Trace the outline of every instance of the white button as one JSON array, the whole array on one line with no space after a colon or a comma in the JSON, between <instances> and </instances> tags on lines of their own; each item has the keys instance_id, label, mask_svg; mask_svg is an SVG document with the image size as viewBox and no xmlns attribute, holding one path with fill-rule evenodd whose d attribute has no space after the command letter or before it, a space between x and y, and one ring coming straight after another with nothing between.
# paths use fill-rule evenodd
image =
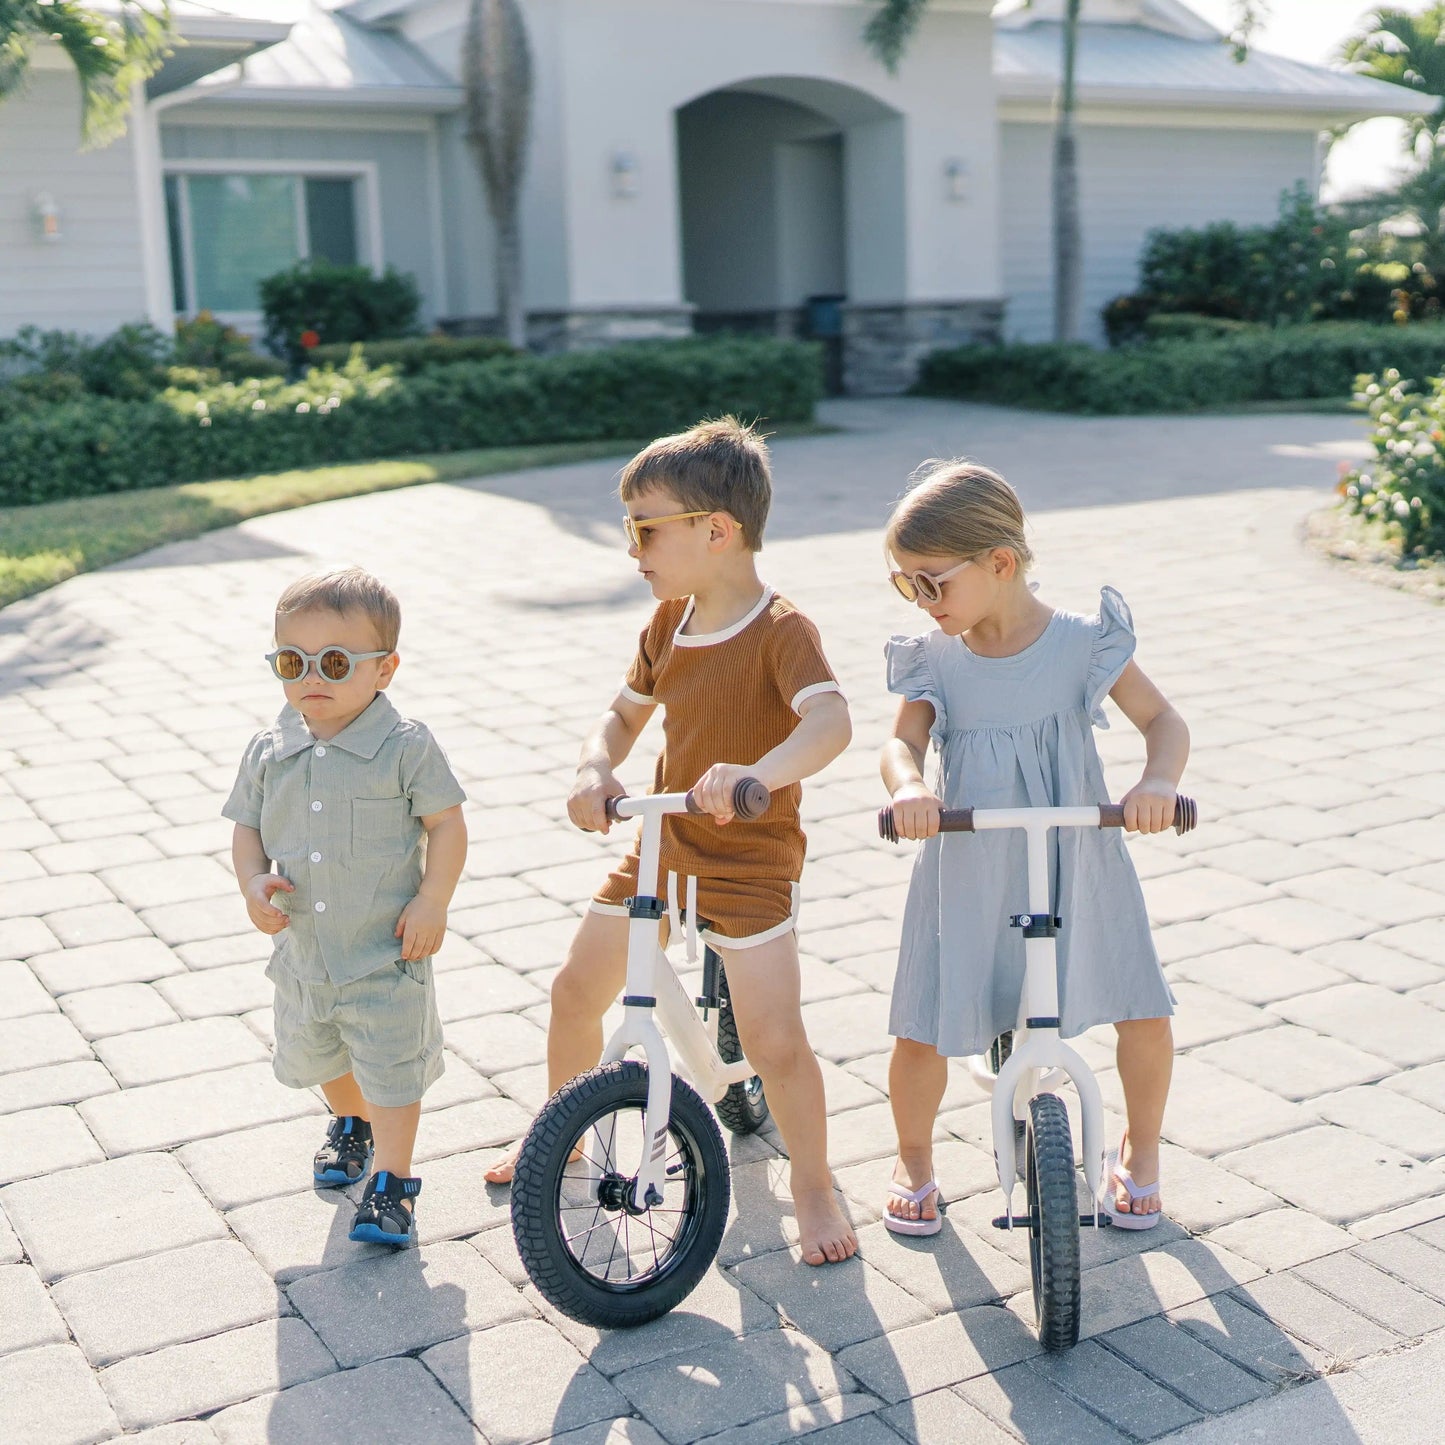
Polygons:
<instances>
[{"instance_id":1,"label":"white button","mask_svg":"<svg viewBox=\"0 0 1445 1445\"><path fill-rule=\"evenodd\" d=\"M322 854L319 852L313 852L310 856L310 860L314 863L318 863L322 861Z\"/></svg>"},{"instance_id":2,"label":"white button","mask_svg":"<svg viewBox=\"0 0 1445 1445\"><path fill-rule=\"evenodd\" d=\"M316 913L324 913L327 907L326 903L323 901L317 901L314 906Z\"/></svg>"},{"instance_id":3,"label":"white button","mask_svg":"<svg viewBox=\"0 0 1445 1445\"><path fill-rule=\"evenodd\" d=\"M325 746L317 745L314 750L315 756L320 757L324 757L326 753L326 750Z\"/></svg>"},{"instance_id":4,"label":"white button","mask_svg":"<svg viewBox=\"0 0 1445 1445\"><path fill-rule=\"evenodd\" d=\"M311 803L311 810L314 812L320 812L324 806L320 800L316 800Z\"/></svg>"}]
</instances>

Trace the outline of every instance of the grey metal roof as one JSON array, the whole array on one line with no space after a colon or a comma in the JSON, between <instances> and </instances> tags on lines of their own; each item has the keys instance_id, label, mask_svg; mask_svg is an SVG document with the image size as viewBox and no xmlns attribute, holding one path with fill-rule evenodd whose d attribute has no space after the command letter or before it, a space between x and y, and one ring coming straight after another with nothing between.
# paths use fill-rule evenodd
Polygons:
<instances>
[{"instance_id":1,"label":"grey metal roof","mask_svg":"<svg viewBox=\"0 0 1445 1445\"><path fill-rule=\"evenodd\" d=\"M1256 50L1237 63L1227 45L1219 41L1186 38L1135 24L1085 24L1080 27L1076 74L1081 95L1164 105L1216 105L1337 112L1342 116L1415 113L1434 103L1415 92L1367 77L1311 65ZM1060 77L1062 48L1061 25L1042 21L1019 28L996 28L994 40L994 72L1003 99L1051 95Z\"/></svg>"}]
</instances>

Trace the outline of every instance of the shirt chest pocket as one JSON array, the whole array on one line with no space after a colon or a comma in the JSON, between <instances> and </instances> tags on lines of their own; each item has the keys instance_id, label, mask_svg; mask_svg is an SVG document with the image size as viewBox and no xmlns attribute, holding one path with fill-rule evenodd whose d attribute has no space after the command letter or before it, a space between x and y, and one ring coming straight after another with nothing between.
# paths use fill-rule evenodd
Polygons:
<instances>
[{"instance_id":1,"label":"shirt chest pocket","mask_svg":"<svg viewBox=\"0 0 1445 1445\"><path fill-rule=\"evenodd\" d=\"M352 800L352 853L358 857L402 856L410 853L415 844L417 823L410 815L406 798L402 796L377 798L356 798Z\"/></svg>"}]
</instances>

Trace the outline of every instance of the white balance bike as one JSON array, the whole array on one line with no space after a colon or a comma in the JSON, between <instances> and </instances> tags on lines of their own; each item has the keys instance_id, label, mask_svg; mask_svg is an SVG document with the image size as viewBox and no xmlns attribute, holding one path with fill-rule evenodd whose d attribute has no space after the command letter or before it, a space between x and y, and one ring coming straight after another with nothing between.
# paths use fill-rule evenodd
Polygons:
<instances>
[{"instance_id":1,"label":"white balance bike","mask_svg":"<svg viewBox=\"0 0 1445 1445\"><path fill-rule=\"evenodd\" d=\"M671 1310L691 1292L711 1265L723 1238L730 1196L729 1160L720 1131L704 1095L733 1134L754 1133L769 1115L761 1084L741 1052L721 958L705 947L700 994L691 999L660 942L660 923L669 916L668 901L657 895L661 834L665 815L701 811L689 793L612 798L606 811L614 819L642 818L636 895L628 904L630 919L623 1020L609 1042L598 1066L568 1082L549 1099L527 1133L515 1166L511 1197L512 1230L523 1264L537 1289L558 1309L580 1322L603 1328L639 1326ZM734 811L743 820L760 816L770 802L767 788L747 778L734 790ZM673 1073L668 1043L677 1051L692 1084ZM645 1062L627 1056L639 1049Z\"/></svg>"},{"instance_id":2,"label":"white balance bike","mask_svg":"<svg viewBox=\"0 0 1445 1445\"><path fill-rule=\"evenodd\" d=\"M1040 1342L1048 1350L1066 1349L1078 1342L1081 1324L1080 1227L1101 1224L1097 1206L1088 1214L1079 1213L1070 1123L1064 1102L1055 1091L1067 1080L1077 1091L1082 1121L1082 1163L1091 1201L1097 1201L1105 1162L1102 1109L1098 1084L1082 1057L1060 1037L1055 937L1064 925L1050 903L1047 837L1050 828L1124 826L1122 805L942 810L940 832L967 832L1019 828L1026 833L1028 866L1027 911L1009 917L1024 937L1025 970L1018 1026L995 1042L989 1055L969 1059L970 1074L992 1098L992 1126L995 1160L1006 1212L992 1222L998 1228L1028 1227L1033 1299ZM1016 1144L1019 1129L1024 1130L1026 1215L1013 1214L1013 1197L1019 1169ZM1181 834L1196 826L1195 801L1181 796L1176 801L1174 828ZM880 810L879 831L886 840L898 842L891 805Z\"/></svg>"}]
</instances>

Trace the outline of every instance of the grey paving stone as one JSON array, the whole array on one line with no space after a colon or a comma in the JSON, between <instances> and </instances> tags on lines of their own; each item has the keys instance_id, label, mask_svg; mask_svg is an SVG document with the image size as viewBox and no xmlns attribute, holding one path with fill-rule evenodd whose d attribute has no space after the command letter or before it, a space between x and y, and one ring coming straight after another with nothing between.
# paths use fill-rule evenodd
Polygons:
<instances>
[{"instance_id":1,"label":"grey paving stone","mask_svg":"<svg viewBox=\"0 0 1445 1445\"><path fill-rule=\"evenodd\" d=\"M1002 1428L950 1389L940 1389L881 1410L879 1417L906 1440L918 1445L937 1445L941 1441L952 1445L1011 1445L1018 1437Z\"/></svg>"},{"instance_id":2,"label":"grey paving stone","mask_svg":"<svg viewBox=\"0 0 1445 1445\"><path fill-rule=\"evenodd\" d=\"M1438 920L1400 925L1369 935L1369 941L1386 948L1400 950L1436 967L1445 966L1445 943Z\"/></svg>"},{"instance_id":3,"label":"grey paving stone","mask_svg":"<svg viewBox=\"0 0 1445 1445\"><path fill-rule=\"evenodd\" d=\"M85 1445L110 1438L120 1432L118 1422L80 1350L69 1344L55 1344L0 1358L0 1439L18 1442L36 1441L36 1422L44 1420L44 1445Z\"/></svg>"},{"instance_id":4,"label":"grey paving stone","mask_svg":"<svg viewBox=\"0 0 1445 1445\"><path fill-rule=\"evenodd\" d=\"M957 1394L1031 1445L1118 1445L1128 1438L1071 1398L1026 1362L991 1374L976 1376L955 1387Z\"/></svg>"},{"instance_id":5,"label":"grey paving stone","mask_svg":"<svg viewBox=\"0 0 1445 1445\"><path fill-rule=\"evenodd\" d=\"M448 1047L486 1076L542 1062L546 1056L546 1032L535 1024L513 1014L501 1014L482 1018L467 1019L448 1025L445 1031Z\"/></svg>"},{"instance_id":6,"label":"grey paving stone","mask_svg":"<svg viewBox=\"0 0 1445 1445\"><path fill-rule=\"evenodd\" d=\"M122 1361L100 1371L99 1380L125 1429L132 1430L206 1414L266 1392L278 1391L334 1372L336 1363L303 1321L288 1317L269 1320Z\"/></svg>"},{"instance_id":7,"label":"grey paving stone","mask_svg":"<svg viewBox=\"0 0 1445 1445\"><path fill-rule=\"evenodd\" d=\"M1354 1245L1356 1241L1350 1233L1302 1209L1283 1206L1225 1224L1211 1231L1206 1239L1256 1263L1272 1273Z\"/></svg>"},{"instance_id":8,"label":"grey paving stone","mask_svg":"<svg viewBox=\"0 0 1445 1445\"><path fill-rule=\"evenodd\" d=\"M270 1005L273 998L273 988L262 969L251 962L202 971L178 974L161 979L156 983L157 989L184 1019L197 1019L220 1014L235 1014Z\"/></svg>"},{"instance_id":9,"label":"grey paving stone","mask_svg":"<svg viewBox=\"0 0 1445 1445\"><path fill-rule=\"evenodd\" d=\"M191 970L202 970L246 962L263 963L269 959L273 951L273 939L255 930L242 934L234 934L178 945L174 952Z\"/></svg>"},{"instance_id":10,"label":"grey paving stone","mask_svg":"<svg viewBox=\"0 0 1445 1445\"><path fill-rule=\"evenodd\" d=\"M0 1115L0 1186L23 1179L98 1161L105 1157L73 1108L51 1107Z\"/></svg>"},{"instance_id":11,"label":"grey paving stone","mask_svg":"<svg viewBox=\"0 0 1445 1445\"><path fill-rule=\"evenodd\" d=\"M0 1265L18 1263L23 1259L23 1252L19 1241L10 1226L2 1206L0 1206Z\"/></svg>"},{"instance_id":12,"label":"grey paving stone","mask_svg":"<svg viewBox=\"0 0 1445 1445\"><path fill-rule=\"evenodd\" d=\"M1248 1080L1285 1099L1300 1100L1385 1078L1394 1068L1388 1061L1302 1027L1284 1025L1261 1035L1223 1040L1196 1050L1193 1057Z\"/></svg>"},{"instance_id":13,"label":"grey paving stone","mask_svg":"<svg viewBox=\"0 0 1445 1445\"><path fill-rule=\"evenodd\" d=\"M0 1022L0 1075L57 1064L93 1058L89 1044L68 1019L58 1014L35 1014L24 1019L7 1019Z\"/></svg>"},{"instance_id":14,"label":"grey paving stone","mask_svg":"<svg viewBox=\"0 0 1445 1445\"><path fill-rule=\"evenodd\" d=\"M208 1422L197 1420L188 1420L144 1430L127 1437L128 1442L133 1442L137 1445L217 1445L218 1438Z\"/></svg>"},{"instance_id":15,"label":"grey paving stone","mask_svg":"<svg viewBox=\"0 0 1445 1445\"><path fill-rule=\"evenodd\" d=\"M38 955L60 949L63 945L40 919L27 916L0 919L0 954L9 959L28 960Z\"/></svg>"},{"instance_id":16,"label":"grey paving stone","mask_svg":"<svg viewBox=\"0 0 1445 1445\"><path fill-rule=\"evenodd\" d=\"M1289 1202L1338 1224L1361 1218L1430 1195L1440 1189L1440 1177L1407 1156L1380 1143L1334 1125L1322 1125L1224 1156L1222 1163Z\"/></svg>"},{"instance_id":17,"label":"grey paving stone","mask_svg":"<svg viewBox=\"0 0 1445 1445\"><path fill-rule=\"evenodd\" d=\"M64 1322L52 1303L38 1274L28 1264L0 1265L0 1356L48 1344L69 1342L69 1335Z\"/></svg>"},{"instance_id":18,"label":"grey paving stone","mask_svg":"<svg viewBox=\"0 0 1445 1445\"><path fill-rule=\"evenodd\" d=\"M449 1340L426 1351L420 1358L477 1425L491 1445L524 1445L570 1430L628 1413L629 1405L597 1370L546 1322L530 1318Z\"/></svg>"},{"instance_id":19,"label":"grey paving stone","mask_svg":"<svg viewBox=\"0 0 1445 1445\"><path fill-rule=\"evenodd\" d=\"M612 1382L673 1445L681 1445L803 1405L847 1392L852 1382L824 1351L803 1336L789 1331L773 1331L745 1340L725 1340L689 1355L642 1365L617 1375Z\"/></svg>"},{"instance_id":20,"label":"grey paving stone","mask_svg":"<svg viewBox=\"0 0 1445 1445\"><path fill-rule=\"evenodd\" d=\"M82 1061L48 1066L0 1076L0 1116L18 1111L36 1109L53 1105L70 1104L119 1089L116 1083L101 1063Z\"/></svg>"},{"instance_id":21,"label":"grey paving stone","mask_svg":"<svg viewBox=\"0 0 1445 1445\"><path fill-rule=\"evenodd\" d=\"M268 1050L238 1018L210 1017L192 1021L179 1022L108 1037L95 1043L96 1053L123 1088L154 1083L176 1078L198 1076L216 1070L269 1059Z\"/></svg>"},{"instance_id":22,"label":"grey paving stone","mask_svg":"<svg viewBox=\"0 0 1445 1445\"><path fill-rule=\"evenodd\" d=\"M882 1422L877 1414L882 1402L866 1394L850 1393L829 1397L811 1404L796 1406L784 1412L708 1437L708 1445L770 1445L804 1436L816 1445L898 1445L899 1435Z\"/></svg>"},{"instance_id":23,"label":"grey paving stone","mask_svg":"<svg viewBox=\"0 0 1445 1445\"><path fill-rule=\"evenodd\" d=\"M33 849L33 857L45 871L52 874L87 873L127 863L145 862L157 859L160 855L152 842L142 837L118 836L85 842L52 844Z\"/></svg>"},{"instance_id":24,"label":"grey paving stone","mask_svg":"<svg viewBox=\"0 0 1445 1445\"><path fill-rule=\"evenodd\" d=\"M1069 1351L1037 1355L1031 1362L1031 1367L1060 1389L1136 1439L1150 1440L1201 1418L1199 1412L1094 1341L1085 1340Z\"/></svg>"},{"instance_id":25,"label":"grey paving stone","mask_svg":"<svg viewBox=\"0 0 1445 1445\"><path fill-rule=\"evenodd\" d=\"M1213 868L1196 861L1196 866L1145 880L1144 891L1150 919L1158 925L1209 919L1229 909L1263 901L1271 896L1269 888L1235 873Z\"/></svg>"},{"instance_id":26,"label":"grey paving stone","mask_svg":"<svg viewBox=\"0 0 1445 1445\"><path fill-rule=\"evenodd\" d=\"M533 1312L518 1293L476 1251L461 1243L446 1242L365 1259L300 1280L288 1290L292 1302L344 1368L360 1365L384 1355L414 1351L468 1332L531 1316ZM378 1331L375 1320L378 1296L386 1305L386 1330Z\"/></svg>"},{"instance_id":27,"label":"grey paving stone","mask_svg":"<svg viewBox=\"0 0 1445 1445\"><path fill-rule=\"evenodd\" d=\"M353 1445L358 1438L382 1441L419 1440L431 1445L485 1445L478 1433L430 1373L415 1359L386 1359L347 1373L345 1390L338 1390L336 1380L326 1377L219 1411L209 1422L223 1445L277 1445L281 1442L306 1440L309 1445Z\"/></svg>"},{"instance_id":28,"label":"grey paving stone","mask_svg":"<svg viewBox=\"0 0 1445 1445\"><path fill-rule=\"evenodd\" d=\"M1375 1086L1356 1088L1321 1096L1311 1102L1311 1108L1324 1119L1368 1136L1419 1159L1433 1159L1445 1154L1445 1115L1422 1103L1389 1089Z\"/></svg>"},{"instance_id":29,"label":"grey paving stone","mask_svg":"<svg viewBox=\"0 0 1445 1445\"><path fill-rule=\"evenodd\" d=\"M1275 1322L1254 1311L1230 1294L1217 1294L1170 1311L1165 1318L1218 1353L1224 1355L1276 1389L1309 1380L1330 1364L1332 1358L1328 1353L1289 1334Z\"/></svg>"},{"instance_id":30,"label":"grey paving stone","mask_svg":"<svg viewBox=\"0 0 1445 1445\"><path fill-rule=\"evenodd\" d=\"M92 1040L176 1022L179 1017L154 988L141 982L81 990L65 995L59 1001L59 1005L85 1038Z\"/></svg>"},{"instance_id":31,"label":"grey paving stone","mask_svg":"<svg viewBox=\"0 0 1445 1445\"><path fill-rule=\"evenodd\" d=\"M0 961L0 1020L15 1018L55 1011L57 1005L27 965L17 960Z\"/></svg>"},{"instance_id":32,"label":"grey paving stone","mask_svg":"<svg viewBox=\"0 0 1445 1445\"><path fill-rule=\"evenodd\" d=\"M1310 950L1308 956L1359 981L1398 990L1416 987L1436 981L1442 975L1439 967L1416 958L1398 949L1387 948L1372 940L1348 940Z\"/></svg>"},{"instance_id":33,"label":"grey paving stone","mask_svg":"<svg viewBox=\"0 0 1445 1445\"><path fill-rule=\"evenodd\" d=\"M512 1100L496 1095L424 1113L414 1153L415 1160L422 1162L461 1152L509 1144L522 1136L530 1126L532 1115Z\"/></svg>"},{"instance_id":34,"label":"grey paving stone","mask_svg":"<svg viewBox=\"0 0 1445 1445\"><path fill-rule=\"evenodd\" d=\"M1351 1361L1394 1347L1400 1337L1310 1285L1290 1271L1261 1278L1234 1292L1234 1297L1289 1334L1319 1349L1334 1360Z\"/></svg>"},{"instance_id":35,"label":"grey paving stone","mask_svg":"<svg viewBox=\"0 0 1445 1445\"><path fill-rule=\"evenodd\" d=\"M1402 1069L1381 1082L1384 1087L1419 1101L1438 1111L1445 1110L1445 1063L1407 1069Z\"/></svg>"},{"instance_id":36,"label":"grey paving stone","mask_svg":"<svg viewBox=\"0 0 1445 1445\"><path fill-rule=\"evenodd\" d=\"M1161 1150L1161 1176L1164 1188L1164 1209L1170 1221L1197 1234L1207 1232L1227 1223L1277 1207L1280 1202L1278 1195L1252 1181L1234 1168L1231 1154L1211 1161L1166 1143ZM1268 1143L1257 1147L1262 1150L1271 1147Z\"/></svg>"},{"instance_id":37,"label":"grey paving stone","mask_svg":"<svg viewBox=\"0 0 1445 1445\"><path fill-rule=\"evenodd\" d=\"M1190 1050L1217 1040L1230 1039L1270 1027L1277 1017L1259 1007L1241 1002L1227 994L1200 984L1179 980L1173 986L1177 1007L1172 1023L1176 1050Z\"/></svg>"},{"instance_id":38,"label":"grey paving stone","mask_svg":"<svg viewBox=\"0 0 1445 1445\"><path fill-rule=\"evenodd\" d=\"M82 947L67 947L64 952L48 953L31 960L31 967L51 994L61 996L106 986L130 983L148 983L165 976L184 972L184 966L172 951L158 939L148 936Z\"/></svg>"},{"instance_id":39,"label":"grey paving stone","mask_svg":"<svg viewBox=\"0 0 1445 1445\"><path fill-rule=\"evenodd\" d=\"M838 1353L837 1363L858 1379L865 1388L893 1404L992 1371L1002 1369L1041 1351L1034 1333L1013 1313L995 1306L980 1306L937 1316L922 1323L862 1342Z\"/></svg>"},{"instance_id":40,"label":"grey paving stone","mask_svg":"<svg viewBox=\"0 0 1445 1445\"><path fill-rule=\"evenodd\" d=\"M1030 1276L1027 1267L948 1218L945 1210L945 1223L938 1235L923 1237L892 1235L881 1222L859 1230L860 1253L873 1266L937 1314L998 1302L1030 1286Z\"/></svg>"},{"instance_id":41,"label":"grey paving stone","mask_svg":"<svg viewBox=\"0 0 1445 1445\"><path fill-rule=\"evenodd\" d=\"M663 1437L638 1416L633 1415L611 1421L604 1421L549 1437L544 1445L663 1445Z\"/></svg>"},{"instance_id":42,"label":"grey paving stone","mask_svg":"<svg viewBox=\"0 0 1445 1445\"><path fill-rule=\"evenodd\" d=\"M113 894L135 910L231 895L237 891L237 881L230 871L206 855L135 863L105 869L99 876Z\"/></svg>"},{"instance_id":43,"label":"grey paving stone","mask_svg":"<svg viewBox=\"0 0 1445 1445\"><path fill-rule=\"evenodd\" d=\"M1362 1049L1404 1064L1423 1064L1445 1059L1445 1013L1376 985L1351 982L1324 991L1273 1005L1275 1013L1316 1032L1354 1043Z\"/></svg>"},{"instance_id":44,"label":"grey paving stone","mask_svg":"<svg viewBox=\"0 0 1445 1445\"><path fill-rule=\"evenodd\" d=\"M547 994L524 976L500 965L479 964L469 968L450 970L437 975L437 995L439 1012L445 1024L482 1015L503 1013L547 1002Z\"/></svg>"},{"instance_id":45,"label":"grey paving stone","mask_svg":"<svg viewBox=\"0 0 1445 1445\"><path fill-rule=\"evenodd\" d=\"M274 1317L285 1310L284 1297L241 1244L219 1239L65 1278L53 1287L52 1296L88 1358L96 1367Z\"/></svg>"},{"instance_id":46,"label":"grey paving stone","mask_svg":"<svg viewBox=\"0 0 1445 1445\"><path fill-rule=\"evenodd\" d=\"M1251 1004L1261 1005L1340 983L1345 977L1338 971L1299 953L1261 944L1248 944L1187 959L1173 966L1178 977L1203 984Z\"/></svg>"},{"instance_id":47,"label":"grey paving stone","mask_svg":"<svg viewBox=\"0 0 1445 1445\"><path fill-rule=\"evenodd\" d=\"M884 996L868 992L805 1005L802 1012L805 1028L816 1052L838 1064L876 1051L887 1038L888 1001ZM810 937L809 948L814 946Z\"/></svg>"},{"instance_id":48,"label":"grey paving stone","mask_svg":"<svg viewBox=\"0 0 1445 1445\"><path fill-rule=\"evenodd\" d=\"M1270 1392L1272 1387L1200 1342L1198 1338L1158 1316L1129 1326L1105 1336L1109 1348L1169 1387L1197 1409L1209 1414L1224 1413Z\"/></svg>"},{"instance_id":49,"label":"grey paving stone","mask_svg":"<svg viewBox=\"0 0 1445 1445\"><path fill-rule=\"evenodd\" d=\"M1357 1256L1438 1301L1445 1302L1445 1251L1435 1249L1414 1234L1401 1232L1362 1244L1355 1251Z\"/></svg>"},{"instance_id":50,"label":"grey paving stone","mask_svg":"<svg viewBox=\"0 0 1445 1445\"><path fill-rule=\"evenodd\" d=\"M45 922L59 940L68 948L87 947L146 936L151 932L131 909L116 901L101 901L45 914ZM91 882L86 875L76 875L65 882L80 880ZM109 899L109 892L102 889L105 898Z\"/></svg>"},{"instance_id":51,"label":"grey paving stone","mask_svg":"<svg viewBox=\"0 0 1445 1445\"><path fill-rule=\"evenodd\" d=\"M97 879L84 875L75 875L22 880L0 885L0 919L42 917L64 942L64 937L53 921L58 916L62 921L68 911L113 902L113 895Z\"/></svg>"},{"instance_id":52,"label":"grey paving stone","mask_svg":"<svg viewBox=\"0 0 1445 1445\"><path fill-rule=\"evenodd\" d=\"M308 1275L390 1253L390 1246L354 1244L348 1238L359 1199L359 1186L348 1189L312 1189L258 1202L229 1212L224 1220L272 1278L284 1285ZM293 1185L306 1177L298 1169Z\"/></svg>"},{"instance_id":53,"label":"grey paving stone","mask_svg":"<svg viewBox=\"0 0 1445 1445\"><path fill-rule=\"evenodd\" d=\"M147 1149L162 1149L228 1131L325 1111L310 1092L286 1089L275 1081L269 1064L251 1064L207 1074L199 1080L182 1079L131 1089L102 1098L88 1099L80 1112L104 1149L111 1157Z\"/></svg>"},{"instance_id":54,"label":"grey paving stone","mask_svg":"<svg viewBox=\"0 0 1445 1445\"><path fill-rule=\"evenodd\" d=\"M0 1202L43 1278L51 1280L184 1245L226 1236L224 1225L173 1158L152 1154L108 1161L27 1180L0 1191Z\"/></svg>"},{"instance_id":55,"label":"grey paving stone","mask_svg":"<svg viewBox=\"0 0 1445 1445\"><path fill-rule=\"evenodd\" d=\"M1405 1338L1420 1336L1445 1327L1445 1304L1386 1273L1353 1252L1334 1254L1299 1266L1294 1272L1309 1283Z\"/></svg>"},{"instance_id":56,"label":"grey paving stone","mask_svg":"<svg viewBox=\"0 0 1445 1445\"><path fill-rule=\"evenodd\" d=\"M312 1157L324 1138L328 1116L323 1112L246 1130L240 1130L189 1143L177 1150L175 1156L217 1209L228 1210L265 1199L299 1192L312 1186Z\"/></svg>"}]
</instances>

